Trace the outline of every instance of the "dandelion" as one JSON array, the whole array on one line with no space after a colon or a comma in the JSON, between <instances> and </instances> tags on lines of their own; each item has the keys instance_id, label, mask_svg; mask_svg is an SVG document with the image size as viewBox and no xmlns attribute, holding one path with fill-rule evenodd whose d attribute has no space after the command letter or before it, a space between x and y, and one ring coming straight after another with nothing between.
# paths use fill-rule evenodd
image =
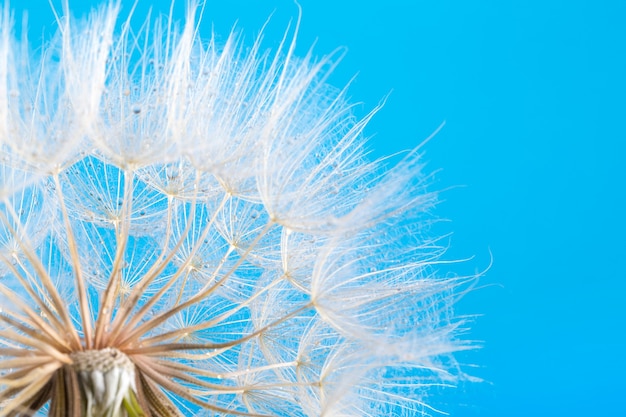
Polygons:
<instances>
[{"instance_id":1,"label":"dandelion","mask_svg":"<svg viewBox=\"0 0 626 417\"><path fill-rule=\"evenodd\" d=\"M197 8L192 6L180 28L170 18L150 20L134 31L128 18L116 29L119 4L110 4L93 12L85 22L59 16L59 34L35 55L24 40L14 39L10 9L2 8L0 32L0 417L37 415L106 417L173 416L340 416L427 415L437 411L428 402L429 388L453 384L461 374L451 354L471 346L460 339L462 320L453 318L451 306L467 279L438 278L436 268L443 250L426 230L436 195L426 190L428 179L416 150L393 168L367 159L363 130L370 116L356 120L343 90L334 90L325 80L338 58L337 53L321 59L294 56L295 34L288 32L274 53L263 51L260 37L247 51L235 33L219 46L214 39L203 42L198 33Z\"/></svg>"}]
</instances>

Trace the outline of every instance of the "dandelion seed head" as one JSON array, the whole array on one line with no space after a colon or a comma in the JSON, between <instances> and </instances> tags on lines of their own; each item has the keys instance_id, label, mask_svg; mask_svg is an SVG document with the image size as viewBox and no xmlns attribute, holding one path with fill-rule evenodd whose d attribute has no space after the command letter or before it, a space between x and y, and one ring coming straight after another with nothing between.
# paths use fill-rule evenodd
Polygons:
<instances>
[{"instance_id":1,"label":"dandelion seed head","mask_svg":"<svg viewBox=\"0 0 626 417\"><path fill-rule=\"evenodd\" d=\"M437 271L444 248L427 232L436 195L427 189L429 179L417 149L392 168L367 158L363 130L378 108L361 120L355 118L345 91L327 85L327 77L339 58L338 52L319 59L311 52L300 58L293 55L297 30L288 32L277 50L266 51L260 36L249 49L235 32L222 45L198 34L197 8L190 6L184 23L176 25L171 16L137 25L119 18L119 4L113 2L93 11L83 22L64 15L58 18L58 33L33 56L25 40L15 40L9 7L3 7L0 22L0 358L0 417L31 415L110 417L207 415L324 416L428 415L437 412L427 396L433 386L452 385L462 377L453 353L473 347L462 340L463 320L455 318L451 305L473 278L442 278Z\"/></svg>"}]
</instances>

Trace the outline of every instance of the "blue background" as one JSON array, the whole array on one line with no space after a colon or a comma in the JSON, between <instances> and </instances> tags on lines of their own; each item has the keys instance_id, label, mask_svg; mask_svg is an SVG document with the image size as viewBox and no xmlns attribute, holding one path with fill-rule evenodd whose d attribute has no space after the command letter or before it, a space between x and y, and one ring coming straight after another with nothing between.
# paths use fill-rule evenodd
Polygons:
<instances>
[{"instance_id":1,"label":"blue background","mask_svg":"<svg viewBox=\"0 0 626 417\"><path fill-rule=\"evenodd\" d=\"M348 52L329 82L341 87L359 72L349 91L363 115L391 92L386 104L367 129L375 157L415 147L445 120L445 127L425 148L430 170L442 168L433 187L444 190L438 215L451 221L444 228L453 232L448 258L474 258L454 267L461 275L483 270L493 261L478 289L463 299L458 307L459 314L478 314L470 337L483 341L484 348L461 357L463 362L477 366L467 370L487 381L446 392L446 409L456 416L626 416L626 323L626 222L625 218L626 176L626 2L620 1L417 1L301 0L303 15L297 50L302 56L314 41L318 57L344 46ZM269 15L274 13L266 34L266 47L276 46L288 21L297 16L297 8L291 0L253 1L208 1L202 30L207 38L213 30L224 39L236 20L251 42ZM18 17L25 8L30 10L30 35L35 46L44 28L55 27L47 0L13 0ZM80 15L98 2L72 0L72 9ZM169 0L154 2L154 11L168 13ZM150 4L140 0L137 15L142 17ZM177 16L183 17L184 1L175 7ZM133 3L124 1L123 14Z\"/></svg>"}]
</instances>

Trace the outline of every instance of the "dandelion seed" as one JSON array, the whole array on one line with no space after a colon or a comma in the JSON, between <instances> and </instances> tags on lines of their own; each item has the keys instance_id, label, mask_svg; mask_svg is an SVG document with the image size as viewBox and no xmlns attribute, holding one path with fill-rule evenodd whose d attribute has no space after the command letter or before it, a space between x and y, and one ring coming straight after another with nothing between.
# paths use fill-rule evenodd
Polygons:
<instances>
[{"instance_id":1,"label":"dandelion seed","mask_svg":"<svg viewBox=\"0 0 626 417\"><path fill-rule=\"evenodd\" d=\"M116 32L118 5L112 4L95 11L85 23L60 17L59 32L36 60L13 35L10 9L3 7L0 28L0 417L38 415L59 417L245 416L364 416L428 414L435 409L425 400L429 387L453 384L460 376L451 354L471 346L459 339L462 321L453 319L451 305L465 280L436 278L435 267L442 252L436 241L425 237L423 227L436 196L428 192L418 153L412 152L392 170L366 159L362 132L371 115L360 121L353 117L344 92L327 86L325 79L338 57L294 57L295 34L286 34L277 52L263 52L260 37L246 54L235 34L219 48L213 40L204 43L197 33L196 10L192 6L180 31L169 20L148 21L136 32L126 20Z\"/></svg>"}]
</instances>

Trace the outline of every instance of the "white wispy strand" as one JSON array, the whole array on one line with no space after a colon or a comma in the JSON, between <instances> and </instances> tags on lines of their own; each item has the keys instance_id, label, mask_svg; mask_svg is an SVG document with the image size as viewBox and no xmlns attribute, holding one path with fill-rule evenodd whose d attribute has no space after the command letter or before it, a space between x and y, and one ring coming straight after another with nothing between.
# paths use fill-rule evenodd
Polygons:
<instances>
[{"instance_id":1,"label":"white wispy strand","mask_svg":"<svg viewBox=\"0 0 626 417\"><path fill-rule=\"evenodd\" d=\"M466 323L453 315L453 303L475 278L442 278L439 271L445 249L429 231L437 195L431 192L419 149L410 152L396 165L387 169L383 161L369 161L363 131L379 107L360 120L355 117L345 89L329 87L326 79L341 57L340 51L317 60L311 50L302 59L294 55L299 20L286 34L275 51L264 51L261 35L247 50L242 37L233 32L222 45L199 36L198 6L191 4L181 26L170 17L146 21L136 29L129 18L118 24L119 3L108 3L82 21L58 15L58 33L34 58L25 39L15 41L10 8L2 7L0 25L0 399L0 417L24 415L78 416L329 416L432 415L440 412L429 396L433 388L452 386L464 377L452 354L474 347L461 339Z\"/></svg>"}]
</instances>

